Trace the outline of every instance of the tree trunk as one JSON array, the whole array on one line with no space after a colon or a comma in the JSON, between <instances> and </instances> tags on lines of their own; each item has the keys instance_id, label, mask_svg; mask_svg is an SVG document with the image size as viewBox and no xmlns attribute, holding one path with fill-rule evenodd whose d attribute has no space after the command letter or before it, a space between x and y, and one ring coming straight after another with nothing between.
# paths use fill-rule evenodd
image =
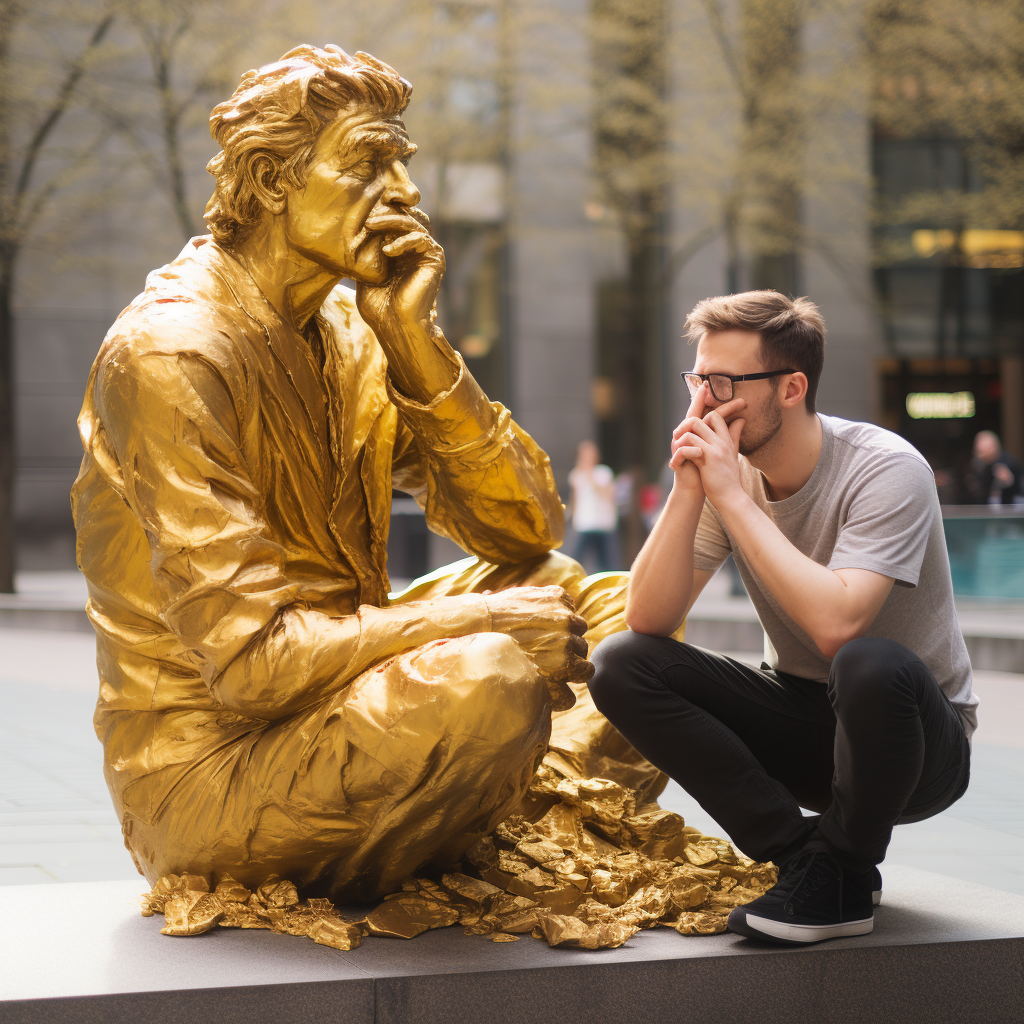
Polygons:
<instances>
[{"instance_id":1,"label":"tree trunk","mask_svg":"<svg viewBox=\"0 0 1024 1024\"><path fill-rule=\"evenodd\" d=\"M668 456L667 412L671 394L667 353L667 196L669 188L666 51L668 8L666 0L651 0L641 6L628 0L591 0L594 23L594 126L596 171L605 184L607 198L618 211L625 238L628 260L624 296L625 318L617 376L618 418L621 434L621 465L633 480L631 508L627 518L624 555L630 562L643 542L645 531L639 513L639 490L645 483L657 479Z\"/></svg>"},{"instance_id":2,"label":"tree trunk","mask_svg":"<svg viewBox=\"0 0 1024 1024\"><path fill-rule=\"evenodd\" d=\"M742 11L747 93L744 105L744 164L749 168L747 198L750 203L751 252L750 287L769 288L794 296L800 288L799 255L802 240L801 189L804 126L800 103L800 84L802 64L803 5L800 0L744 0Z\"/></svg>"}]
</instances>

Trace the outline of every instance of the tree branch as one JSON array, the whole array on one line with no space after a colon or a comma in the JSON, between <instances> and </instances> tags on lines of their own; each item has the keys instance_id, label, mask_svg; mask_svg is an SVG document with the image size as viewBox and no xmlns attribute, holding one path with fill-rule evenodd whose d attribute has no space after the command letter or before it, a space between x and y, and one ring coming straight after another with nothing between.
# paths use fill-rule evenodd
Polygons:
<instances>
[{"instance_id":1,"label":"tree branch","mask_svg":"<svg viewBox=\"0 0 1024 1024\"><path fill-rule=\"evenodd\" d=\"M102 41L116 16L112 13L105 16L96 27L88 42L70 68L58 91L56 99L48 114L37 128L28 145L17 180L12 201L11 222L16 221L30 184L37 160L49 136L69 106L72 94L85 72L86 58Z\"/></svg>"}]
</instances>

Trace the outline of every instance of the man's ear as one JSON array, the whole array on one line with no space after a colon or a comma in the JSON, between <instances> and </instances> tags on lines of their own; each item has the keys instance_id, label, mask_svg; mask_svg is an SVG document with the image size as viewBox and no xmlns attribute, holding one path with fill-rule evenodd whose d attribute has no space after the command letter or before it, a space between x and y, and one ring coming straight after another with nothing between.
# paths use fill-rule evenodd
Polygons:
<instances>
[{"instance_id":1,"label":"man's ear","mask_svg":"<svg viewBox=\"0 0 1024 1024\"><path fill-rule=\"evenodd\" d=\"M246 174L251 192L258 202L269 212L274 215L279 215L285 211L287 204L287 194L281 186L281 178L276 164L270 157L260 154L249 162L246 168Z\"/></svg>"},{"instance_id":2,"label":"man's ear","mask_svg":"<svg viewBox=\"0 0 1024 1024\"><path fill-rule=\"evenodd\" d=\"M807 393L808 383L806 376L801 370L787 376L785 386L779 400L785 408L795 407L804 399Z\"/></svg>"}]
</instances>

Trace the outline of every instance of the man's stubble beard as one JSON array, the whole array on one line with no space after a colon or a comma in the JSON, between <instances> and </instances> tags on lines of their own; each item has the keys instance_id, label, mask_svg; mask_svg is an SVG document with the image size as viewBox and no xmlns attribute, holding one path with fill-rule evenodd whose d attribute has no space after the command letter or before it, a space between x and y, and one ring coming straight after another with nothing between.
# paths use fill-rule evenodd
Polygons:
<instances>
[{"instance_id":1,"label":"man's stubble beard","mask_svg":"<svg viewBox=\"0 0 1024 1024\"><path fill-rule=\"evenodd\" d=\"M740 438L739 447L739 453L748 458L761 451L774 442L778 436L782 426L782 411L777 392L773 390L771 397L763 406L761 420L756 433L751 433L749 421L745 426Z\"/></svg>"}]
</instances>

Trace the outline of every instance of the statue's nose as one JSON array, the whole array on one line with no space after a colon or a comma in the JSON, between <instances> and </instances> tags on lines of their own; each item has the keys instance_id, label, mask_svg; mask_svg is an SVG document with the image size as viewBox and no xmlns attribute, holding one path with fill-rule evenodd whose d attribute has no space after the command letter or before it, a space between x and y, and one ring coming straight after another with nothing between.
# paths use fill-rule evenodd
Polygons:
<instances>
[{"instance_id":1,"label":"statue's nose","mask_svg":"<svg viewBox=\"0 0 1024 1024\"><path fill-rule=\"evenodd\" d=\"M389 204L395 204L410 207L414 207L420 202L421 194L409 176L407 168L403 162L397 160L391 165L388 185L385 191L385 201Z\"/></svg>"}]
</instances>

